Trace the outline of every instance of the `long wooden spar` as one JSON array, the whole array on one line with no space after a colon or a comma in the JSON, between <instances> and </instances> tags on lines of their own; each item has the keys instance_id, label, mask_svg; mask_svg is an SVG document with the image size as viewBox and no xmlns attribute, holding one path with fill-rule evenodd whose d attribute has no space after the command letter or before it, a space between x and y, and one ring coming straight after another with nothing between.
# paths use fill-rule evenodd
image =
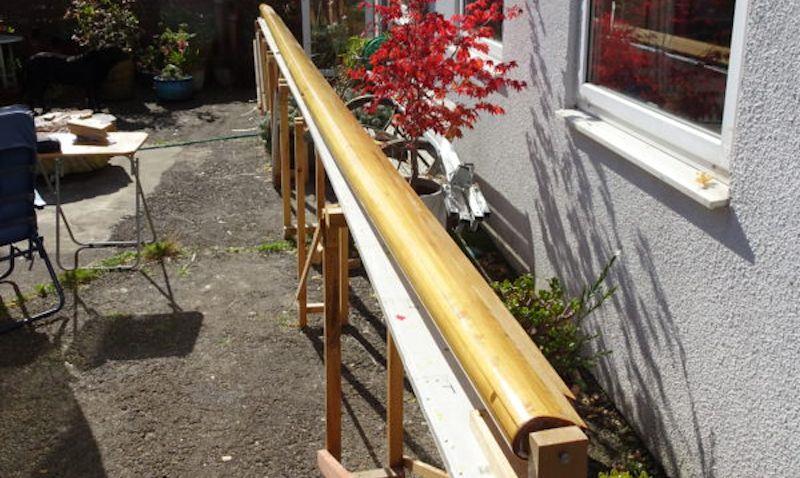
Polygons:
<instances>
[{"instance_id":1,"label":"long wooden spar","mask_svg":"<svg viewBox=\"0 0 800 478\"><path fill-rule=\"evenodd\" d=\"M364 130L311 61L280 18L271 7L261 4L260 11L279 50L273 53L282 57L302 97L296 99L305 103L315 124L348 184L423 305L434 321L495 421L515 452L524 458L528 452L528 434L533 431L571 425L585 426L566 397L573 398L570 391L499 299L407 183L396 171L386 157ZM400 320L388 316L385 320Z\"/></svg>"}]
</instances>

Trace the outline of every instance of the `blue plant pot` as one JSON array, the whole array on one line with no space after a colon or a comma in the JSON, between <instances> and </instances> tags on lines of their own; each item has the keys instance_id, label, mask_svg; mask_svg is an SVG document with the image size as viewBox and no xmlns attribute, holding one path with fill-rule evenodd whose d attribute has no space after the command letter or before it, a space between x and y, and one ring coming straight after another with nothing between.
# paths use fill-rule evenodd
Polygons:
<instances>
[{"instance_id":1,"label":"blue plant pot","mask_svg":"<svg viewBox=\"0 0 800 478\"><path fill-rule=\"evenodd\" d=\"M193 95L194 90L193 85L193 77L189 76L186 78L177 80L165 79L156 76L154 79L154 88L158 99L162 101L181 101L190 99Z\"/></svg>"}]
</instances>

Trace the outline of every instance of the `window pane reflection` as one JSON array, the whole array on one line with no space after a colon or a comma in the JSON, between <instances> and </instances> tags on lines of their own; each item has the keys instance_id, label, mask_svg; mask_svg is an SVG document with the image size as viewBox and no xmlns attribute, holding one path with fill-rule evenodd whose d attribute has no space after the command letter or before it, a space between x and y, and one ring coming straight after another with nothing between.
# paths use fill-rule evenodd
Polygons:
<instances>
[{"instance_id":1,"label":"window pane reflection","mask_svg":"<svg viewBox=\"0 0 800 478\"><path fill-rule=\"evenodd\" d=\"M591 36L588 81L614 90L716 132L721 129L734 8L734 0L593 0L591 12Z\"/></svg>"}]
</instances>

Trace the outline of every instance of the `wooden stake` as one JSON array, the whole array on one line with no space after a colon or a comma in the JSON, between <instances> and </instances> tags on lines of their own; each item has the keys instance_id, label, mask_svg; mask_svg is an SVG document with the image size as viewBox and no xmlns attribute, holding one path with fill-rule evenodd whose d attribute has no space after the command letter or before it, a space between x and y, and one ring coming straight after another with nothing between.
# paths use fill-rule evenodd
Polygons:
<instances>
[{"instance_id":1,"label":"wooden stake","mask_svg":"<svg viewBox=\"0 0 800 478\"><path fill-rule=\"evenodd\" d=\"M339 311L339 278L338 269L339 265L338 254L339 228L345 224L342 210L334 205L324 209L323 243L324 245L323 260L324 290L324 351L326 379L326 449L337 460L341 460L341 407L342 403L341 372L341 327Z\"/></svg>"},{"instance_id":2,"label":"wooden stake","mask_svg":"<svg viewBox=\"0 0 800 478\"><path fill-rule=\"evenodd\" d=\"M588 460L588 439L578 426L570 426L534 432L529 435L530 451L528 474L529 478L583 478L587 476Z\"/></svg>"},{"instance_id":3,"label":"wooden stake","mask_svg":"<svg viewBox=\"0 0 800 478\"><path fill-rule=\"evenodd\" d=\"M402 362L391 335L387 332L387 432L388 466L392 468L402 467L404 465L403 458L403 384L404 372Z\"/></svg>"},{"instance_id":4,"label":"wooden stake","mask_svg":"<svg viewBox=\"0 0 800 478\"><path fill-rule=\"evenodd\" d=\"M307 279L310 268L312 261L312 253L306 256L306 261L300 275L298 289L297 289L295 298L298 299L301 293L301 288L307 287ZM313 251L321 241L322 234L321 231L321 227L318 225L315 230L311 240L310 249Z\"/></svg>"},{"instance_id":5,"label":"wooden stake","mask_svg":"<svg viewBox=\"0 0 800 478\"><path fill-rule=\"evenodd\" d=\"M306 201L305 191L307 162L307 151L305 139L305 123L303 117L299 117L294 120L295 132L294 140L295 152L296 209L296 213L297 231L296 240L298 255L298 277L302 276L306 260L307 249L306 248L306 221L305 217ZM298 297L299 325L304 328L307 324L307 316L306 312L307 302L307 287L301 287Z\"/></svg>"},{"instance_id":6,"label":"wooden stake","mask_svg":"<svg viewBox=\"0 0 800 478\"><path fill-rule=\"evenodd\" d=\"M349 265L348 261L349 251L349 232L347 227L343 227L339 229L339 270L340 295L339 300L340 316L342 325L347 325L349 322Z\"/></svg>"},{"instance_id":7,"label":"wooden stake","mask_svg":"<svg viewBox=\"0 0 800 478\"><path fill-rule=\"evenodd\" d=\"M256 91L256 95L257 107L260 113L263 114L264 110L262 88L262 73L261 69L262 63L262 55L259 30L258 22L256 20L256 34L252 43L254 55L254 67Z\"/></svg>"},{"instance_id":8,"label":"wooden stake","mask_svg":"<svg viewBox=\"0 0 800 478\"><path fill-rule=\"evenodd\" d=\"M275 111L274 107L275 103L274 99L276 92L277 83L275 69L274 53L267 48L267 53L265 59L265 82L266 84L264 93L266 96L266 102L267 110L272 116ZM261 41L265 43L265 39Z\"/></svg>"},{"instance_id":9,"label":"wooden stake","mask_svg":"<svg viewBox=\"0 0 800 478\"><path fill-rule=\"evenodd\" d=\"M325 201L326 177L323 163L319 157L319 153L315 148L315 186L316 208L316 214L319 221L322 216L325 206ZM322 255L321 247L311 247L310 250L311 257L314 264L320 264Z\"/></svg>"},{"instance_id":10,"label":"wooden stake","mask_svg":"<svg viewBox=\"0 0 800 478\"><path fill-rule=\"evenodd\" d=\"M316 212L318 220L320 222L325 208L325 201L326 179L324 165L319 157L319 153L316 151L315 158L315 163L316 205Z\"/></svg>"},{"instance_id":11,"label":"wooden stake","mask_svg":"<svg viewBox=\"0 0 800 478\"><path fill-rule=\"evenodd\" d=\"M272 89L275 84L271 82L270 73L270 61L272 57L272 54L266 41L263 35L259 35L259 43L261 51L260 64L261 88L262 99L261 100L264 110L271 112L271 104Z\"/></svg>"},{"instance_id":12,"label":"wooden stake","mask_svg":"<svg viewBox=\"0 0 800 478\"><path fill-rule=\"evenodd\" d=\"M288 105L289 88L287 83L283 78L279 82L279 104L280 126L280 146L281 190L283 209L284 239L288 239L292 236L291 195L290 147L289 144L289 128Z\"/></svg>"}]
</instances>

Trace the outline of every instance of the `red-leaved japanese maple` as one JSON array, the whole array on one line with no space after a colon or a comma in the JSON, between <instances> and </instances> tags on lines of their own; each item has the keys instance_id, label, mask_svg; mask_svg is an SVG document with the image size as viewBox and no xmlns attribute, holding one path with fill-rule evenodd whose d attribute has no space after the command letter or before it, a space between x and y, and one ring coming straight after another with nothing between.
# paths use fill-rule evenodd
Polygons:
<instances>
[{"instance_id":1,"label":"red-leaved japanese maple","mask_svg":"<svg viewBox=\"0 0 800 478\"><path fill-rule=\"evenodd\" d=\"M504 10L502 0L477 0L467 5L465 13L448 18L427 8L434 0L388 0L388 5L373 5L387 32L387 38L370 58L370 68L362 67L351 70L350 75L360 86L362 92L373 96L372 110L384 99L391 99L402 107L393 118L394 125L408 140L411 151L412 181L418 176L415 140L429 130L451 139L461 137L463 128L472 128L482 112L497 115L505 113L504 109L490 100L492 94L502 89L522 90L526 82L510 78L509 73L518 65L514 62L497 62L487 58L488 48L486 41L494 36L494 25L502 24L503 20L516 18L522 11L517 7Z\"/></svg>"}]
</instances>

